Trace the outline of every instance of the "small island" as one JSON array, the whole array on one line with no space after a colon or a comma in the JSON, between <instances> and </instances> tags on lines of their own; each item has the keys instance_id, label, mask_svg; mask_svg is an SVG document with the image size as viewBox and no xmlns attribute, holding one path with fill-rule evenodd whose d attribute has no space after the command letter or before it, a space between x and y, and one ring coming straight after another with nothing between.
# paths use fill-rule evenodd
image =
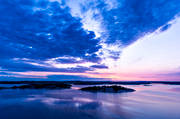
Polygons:
<instances>
[{"instance_id":1,"label":"small island","mask_svg":"<svg viewBox=\"0 0 180 119\"><path fill-rule=\"evenodd\" d=\"M6 87L0 87L0 89L67 89L71 88L71 85L69 84L62 84L64 83L56 84L48 84L46 83L42 84L44 83L38 84L39 83L35 84L31 83L33 84L26 84L18 86Z\"/></svg>"},{"instance_id":2,"label":"small island","mask_svg":"<svg viewBox=\"0 0 180 119\"><path fill-rule=\"evenodd\" d=\"M95 92L101 92L114 93L118 93L129 92L133 92L136 90L129 88L128 88L121 86L115 85L111 85L113 86L97 86L89 87L81 88L80 90L84 91Z\"/></svg>"}]
</instances>

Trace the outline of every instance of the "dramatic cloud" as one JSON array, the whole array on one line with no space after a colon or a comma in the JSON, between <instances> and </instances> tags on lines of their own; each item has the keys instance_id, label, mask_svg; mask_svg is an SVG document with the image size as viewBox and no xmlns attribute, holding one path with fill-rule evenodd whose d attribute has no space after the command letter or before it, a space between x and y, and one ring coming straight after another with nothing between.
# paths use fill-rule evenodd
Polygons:
<instances>
[{"instance_id":1,"label":"dramatic cloud","mask_svg":"<svg viewBox=\"0 0 180 119\"><path fill-rule=\"evenodd\" d=\"M180 8L180 4L179 0L130 0L132 1L124 0L79 0L75 1L71 0L0 0L0 71L9 71L18 72L33 71L56 72L68 72L72 73L92 71L99 69L108 69L105 58L119 59L123 48L131 44L146 34L151 33L161 27L161 32L166 30L171 26L170 21L179 16Z\"/></svg>"},{"instance_id":2,"label":"dramatic cloud","mask_svg":"<svg viewBox=\"0 0 180 119\"><path fill-rule=\"evenodd\" d=\"M22 0L7 0L5 1L0 1L0 16L1 14L0 21L0 46L1 44L0 51L0 64L2 68L11 69L11 68L15 69L21 67L22 67L26 70L36 69L37 66L33 66L25 63L23 64L17 63L12 60L14 58L27 58L33 60L48 60L48 59L62 56L71 57L78 57L87 62L99 62L100 58L95 53L102 47L98 44L99 40L95 38L94 32L89 31L85 31L82 27L82 25L79 18L75 18L71 16L68 8L63 5L63 3L55 2L50 2L47 0L37 0L39 1L31 0L26 1ZM59 59L61 63L72 63L71 59L65 60L61 60ZM38 71L42 69L37 69Z\"/></svg>"},{"instance_id":3,"label":"dramatic cloud","mask_svg":"<svg viewBox=\"0 0 180 119\"><path fill-rule=\"evenodd\" d=\"M100 16L102 21L103 21L103 25L106 29L107 33L105 33L107 36L107 41L108 43L112 43L118 40L121 41L122 45L128 45L144 35L148 33L154 32L156 30L160 27L167 24L170 20L174 19L176 15L180 12L180 4L179 0L130 0L132 1L124 0L111 0L113 1L105 0L93 0L93 1L86 3L89 5L83 6L83 11L87 11L91 9L99 10L98 12L94 12L94 17L96 18L100 18ZM167 26L163 28L168 28Z\"/></svg>"},{"instance_id":4,"label":"dramatic cloud","mask_svg":"<svg viewBox=\"0 0 180 119\"><path fill-rule=\"evenodd\" d=\"M57 72L65 72L74 73L79 72L92 71L95 69L92 67L87 67L79 66L75 67L63 68L58 68L50 66L48 66L48 64L43 65L39 64L33 64L35 63L30 64L25 62L19 61L7 60L7 59L3 61L1 59L1 65L4 69L5 70L20 72L27 71L42 71Z\"/></svg>"},{"instance_id":5,"label":"dramatic cloud","mask_svg":"<svg viewBox=\"0 0 180 119\"><path fill-rule=\"evenodd\" d=\"M71 13L75 16L82 18L83 27L89 30L93 30L97 36L101 38L102 49L100 53L101 57L107 57L115 59L119 58L124 47L128 46L140 38L146 35L155 31L162 26L161 32L166 30L172 25L168 22L179 16L180 8L180 4L179 0L130 0L132 1L124 0L89 0L91 1L83 0L77 0L74 2L71 0L67 0L66 2L71 9Z\"/></svg>"}]
</instances>

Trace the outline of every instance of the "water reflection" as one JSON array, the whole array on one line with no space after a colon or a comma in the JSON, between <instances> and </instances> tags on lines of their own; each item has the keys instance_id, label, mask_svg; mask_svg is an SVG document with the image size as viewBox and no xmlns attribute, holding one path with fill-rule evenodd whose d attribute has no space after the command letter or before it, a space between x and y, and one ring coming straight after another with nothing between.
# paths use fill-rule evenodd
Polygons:
<instances>
[{"instance_id":1,"label":"water reflection","mask_svg":"<svg viewBox=\"0 0 180 119\"><path fill-rule=\"evenodd\" d=\"M154 84L151 86L145 86L141 85L125 86L130 88L134 88L138 91L130 93L115 94L109 93L95 93L85 92L78 90L80 86L72 86L75 87L71 89L59 90L0 90L0 115L2 119L61 119L59 118L66 119L150 119L157 118L162 119L160 118L167 119L180 119L179 109L180 111L180 91L179 93L180 86L172 85L158 85Z\"/></svg>"}]
</instances>

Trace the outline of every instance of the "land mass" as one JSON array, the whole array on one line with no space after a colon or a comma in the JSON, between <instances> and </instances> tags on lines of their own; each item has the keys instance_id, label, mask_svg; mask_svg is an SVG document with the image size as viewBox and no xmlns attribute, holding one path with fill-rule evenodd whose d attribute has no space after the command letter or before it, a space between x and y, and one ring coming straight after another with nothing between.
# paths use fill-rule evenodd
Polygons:
<instances>
[{"instance_id":1,"label":"land mass","mask_svg":"<svg viewBox=\"0 0 180 119\"><path fill-rule=\"evenodd\" d=\"M71 88L71 85L69 84L59 83L61 84L49 83L50 84L46 83L32 83L30 84L24 84L19 86L5 87L0 87L0 89L65 89L68 88L66 89Z\"/></svg>"},{"instance_id":2,"label":"land mass","mask_svg":"<svg viewBox=\"0 0 180 119\"><path fill-rule=\"evenodd\" d=\"M0 84L66 84L81 85L95 85L110 84L115 84L130 85L144 85L159 84L177 85L180 85L180 82L176 81L117 81L119 82L115 81L0 81Z\"/></svg>"},{"instance_id":3,"label":"land mass","mask_svg":"<svg viewBox=\"0 0 180 119\"><path fill-rule=\"evenodd\" d=\"M81 88L80 90L84 91L95 92L101 92L116 93L131 92L133 92L136 90L129 88L128 88L121 86L113 85L111 86L97 86L89 87Z\"/></svg>"},{"instance_id":4,"label":"land mass","mask_svg":"<svg viewBox=\"0 0 180 119\"><path fill-rule=\"evenodd\" d=\"M66 89L71 88L72 85L117 85L115 86L107 87L109 86L103 86L87 87L80 90L84 90L98 92L108 92L125 91L130 91L130 92L134 89L130 90L125 88L121 86L117 86L120 85L138 85L151 86L153 84L158 84L175 85L180 85L180 82L166 81L121 81L117 82L113 81L0 81L0 84L21 84L19 85L8 87L4 86L0 87L0 89Z\"/></svg>"}]
</instances>

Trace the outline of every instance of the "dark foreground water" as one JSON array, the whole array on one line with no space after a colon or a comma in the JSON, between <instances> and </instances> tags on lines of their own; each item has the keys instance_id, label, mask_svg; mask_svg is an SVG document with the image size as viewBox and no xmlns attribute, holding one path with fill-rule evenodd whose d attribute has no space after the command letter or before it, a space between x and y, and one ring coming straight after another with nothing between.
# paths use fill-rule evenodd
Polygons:
<instances>
[{"instance_id":1,"label":"dark foreground water","mask_svg":"<svg viewBox=\"0 0 180 119\"><path fill-rule=\"evenodd\" d=\"M116 94L114 93L96 93L84 92L77 89L81 86L73 86L72 89L58 90L0 90L0 119L180 119L180 85L166 85L154 84L151 86L145 86L141 85L133 86L126 86L137 90L136 92Z\"/></svg>"}]
</instances>

